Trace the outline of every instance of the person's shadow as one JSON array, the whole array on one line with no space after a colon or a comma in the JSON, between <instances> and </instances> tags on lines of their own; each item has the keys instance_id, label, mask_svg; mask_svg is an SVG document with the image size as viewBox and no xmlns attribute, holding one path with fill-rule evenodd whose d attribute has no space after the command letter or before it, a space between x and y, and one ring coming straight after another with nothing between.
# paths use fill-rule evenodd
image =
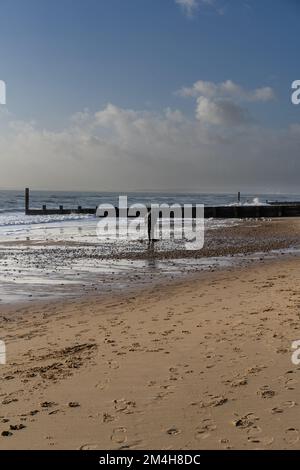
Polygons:
<instances>
[{"instance_id":1,"label":"person's shadow","mask_svg":"<svg viewBox=\"0 0 300 470\"><path fill-rule=\"evenodd\" d=\"M156 269L158 268L158 264L156 259L155 257L151 257L146 260L147 267L152 269Z\"/></svg>"}]
</instances>

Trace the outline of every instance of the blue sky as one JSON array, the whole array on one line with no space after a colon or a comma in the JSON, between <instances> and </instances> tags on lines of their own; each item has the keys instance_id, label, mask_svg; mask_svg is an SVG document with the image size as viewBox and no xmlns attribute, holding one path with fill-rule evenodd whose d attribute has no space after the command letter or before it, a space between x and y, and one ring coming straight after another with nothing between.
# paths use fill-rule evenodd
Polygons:
<instances>
[{"instance_id":1,"label":"blue sky","mask_svg":"<svg viewBox=\"0 0 300 470\"><path fill-rule=\"evenodd\" d=\"M299 28L300 8L296 1L282 0L224 0L217 3L224 10L222 15L212 6L200 6L191 19L173 0L3 0L0 5L1 10L0 43L0 64L1 78L7 82L9 106L10 111L20 118L33 119L55 126L70 114L86 107L94 111L108 102L114 102L123 107L160 109L167 106L189 106L172 93L182 86L191 84L200 78L204 80L222 81L230 78L248 88L264 85L272 85L278 96L278 102L266 110L259 110L263 119L282 124L286 119L290 120L296 118L298 110L291 106L289 98L291 81L297 78L298 70Z\"/></svg>"},{"instance_id":2,"label":"blue sky","mask_svg":"<svg viewBox=\"0 0 300 470\"><path fill-rule=\"evenodd\" d=\"M191 171L209 175L211 188L228 188L241 175L242 167L236 175L232 174L237 163L230 158L251 140L254 149L247 163L268 153L272 161L272 148L265 149L263 142L267 137L277 148L280 141L283 152L290 139L290 127L293 135L292 152L296 152L298 141L295 130L300 122L300 107L293 106L290 101L292 80L300 78L298 64L300 4L294 0L0 0L0 78L7 83L7 117L1 121L3 138L0 142L0 152L7 154L7 177L0 179L0 186L23 184L23 178L12 173L23 151L29 154L27 164L37 166L36 177L44 185L55 187L77 185L87 190L90 185L89 174L82 178L80 164L74 178L66 183L53 172L49 180L41 178L38 168L51 160L51 149L58 149L62 159L87 162L96 141L102 145L98 149L98 164L107 168L108 161L116 163L124 155L136 155L136 162L125 162L132 166L133 178L129 174L124 186L134 190L133 180L154 165L156 172L162 170L158 155L150 151L152 140L165 128L165 137L161 144L163 161L172 157L175 134L181 133L180 143L194 139L190 149ZM223 167L223 181L217 169L222 152L215 145L223 139L232 143L228 163L232 171L227 173L227 165ZM79 131L69 127L70 116L85 109L87 115ZM175 174L152 185L150 189L163 187L176 189L179 185ZM216 86L213 96L207 90L193 93L192 86L199 81ZM69 143L76 132L85 140L86 156L82 155L82 146ZM113 177L113 169L109 168L108 190L120 187L120 180ZM254 99L255 92L266 88L273 94L266 99ZM195 190L195 180L186 174L183 187ZM266 183L269 189L276 189L281 180L278 175ZM141 132L150 146L146 157L142 155ZM220 84L227 82L239 88L225 93ZM296 153L291 158L291 173L297 168ZM287 190L291 180L285 175L281 187ZM264 182L256 183L254 174L251 186L263 189ZM166 108L178 113L177 118L166 116ZM43 155L38 162L30 157L39 151ZM136 148L131 145L137 134L136 128L140 133ZM184 86L191 89L188 94L178 93ZM88 166L94 165L97 157L93 153ZM141 131L140 121L148 113ZM142 179L138 187L144 187L148 183ZM95 118L97 113L105 111L105 115ZM179 155L175 159L182 171ZM20 148L16 149L15 141L20 142ZM116 108L106 108L109 102ZM126 109L138 114L126 114ZM199 144L199 155L194 151ZM114 153L112 145L119 146ZM108 135L114 137L108 143Z\"/></svg>"}]
</instances>

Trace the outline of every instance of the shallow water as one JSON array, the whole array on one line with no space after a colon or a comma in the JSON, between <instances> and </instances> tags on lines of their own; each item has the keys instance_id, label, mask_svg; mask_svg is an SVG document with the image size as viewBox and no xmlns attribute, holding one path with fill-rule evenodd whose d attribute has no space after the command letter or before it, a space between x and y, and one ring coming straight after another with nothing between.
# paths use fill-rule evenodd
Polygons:
<instances>
[{"instance_id":1,"label":"shallow water","mask_svg":"<svg viewBox=\"0 0 300 470\"><path fill-rule=\"evenodd\" d=\"M70 247L64 248L35 246L30 248L22 246L10 248L0 246L0 253L2 261L0 265L1 303L9 303L18 301L42 299L48 297L56 298L61 296L76 297L86 293L106 293L158 284L165 281L187 276L197 272L213 270L248 264L261 259L274 259L281 255L300 255L300 249L289 249L273 250L266 254L260 252L249 255L221 256L220 257L172 259L163 260L151 259L100 259L93 256L94 247L81 247L80 250Z\"/></svg>"}]
</instances>

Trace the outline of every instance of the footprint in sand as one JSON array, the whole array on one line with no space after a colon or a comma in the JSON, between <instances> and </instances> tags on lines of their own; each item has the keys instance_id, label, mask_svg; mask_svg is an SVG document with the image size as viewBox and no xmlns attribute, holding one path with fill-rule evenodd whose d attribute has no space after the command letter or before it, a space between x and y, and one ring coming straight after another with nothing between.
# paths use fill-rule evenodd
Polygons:
<instances>
[{"instance_id":1,"label":"footprint in sand","mask_svg":"<svg viewBox=\"0 0 300 470\"><path fill-rule=\"evenodd\" d=\"M100 450L101 448L102 447L98 444L90 443L91 444L87 443L89 444L85 444L79 447L79 450Z\"/></svg>"},{"instance_id":2,"label":"footprint in sand","mask_svg":"<svg viewBox=\"0 0 300 470\"><path fill-rule=\"evenodd\" d=\"M286 401L284 402L283 402L281 406L285 408L293 408L297 403L294 401Z\"/></svg>"},{"instance_id":3,"label":"footprint in sand","mask_svg":"<svg viewBox=\"0 0 300 470\"><path fill-rule=\"evenodd\" d=\"M126 414L133 414L136 407L136 402L134 401L128 401L123 398L122 399L113 401L114 405L114 409L118 412L122 412Z\"/></svg>"},{"instance_id":4,"label":"footprint in sand","mask_svg":"<svg viewBox=\"0 0 300 470\"><path fill-rule=\"evenodd\" d=\"M196 430L195 431L195 438L198 439L205 439L209 437L211 432L213 432L216 428L217 427L213 421L209 418L205 419L204 419L201 425L197 426Z\"/></svg>"},{"instance_id":5,"label":"footprint in sand","mask_svg":"<svg viewBox=\"0 0 300 470\"><path fill-rule=\"evenodd\" d=\"M255 422L259 420L259 417L255 416L255 414L251 412L233 421L234 426L235 426L241 429L245 429L250 428L256 426Z\"/></svg>"},{"instance_id":6,"label":"footprint in sand","mask_svg":"<svg viewBox=\"0 0 300 470\"><path fill-rule=\"evenodd\" d=\"M285 432L284 440L287 444L292 445L296 444L299 440L299 430L291 427L292 428L287 429Z\"/></svg>"},{"instance_id":7,"label":"footprint in sand","mask_svg":"<svg viewBox=\"0 0 300 470\"><path fill-rule=\"evenodd\" d=\"M248 440L249 440L258 436L262 433L262 429L258 426L256 425L254 425L247 430L248 437L249 435Z\"/></svg>"},{"instance_id":8,"label":"footprint in sand","mask_svg":"<svg viewBox=\"0 0 300 470\"><path fill-rule=\"evenodd\" d=\"M249 385L248 384L248 379L245 377L241 377L243 378L238 378L234 379L231 381L229 380L225 382L229 384L230 384L231 387L236 388L243 386Z\"/></svg>"},{"instance_id":9,"label":"footprint in sand","mask_svg":"<svg viewBox=\"0 0 300 470\"><path fill-rule=\"evenodd\" d=\"M109 415L111 414L104 412L106 413L103 413L102 419L103 423L108 423L114 421L116 419L115 416Z\"/></svg>"},{"instance_id":10,"label":"footprint in sand","mask_svg":"<svg viewBox=\"0 0 300 470\"><path fill-rule=\"evenodd\" d=\"M126 430L127 429L123 427L119 427L114 429L112 434L111 436L111 440L116 443L121 444L122 444L127 441Z\"/></svg>"},{"instance_id":11,"label":"footprint in sand","mask_svg":"<svg viewBox=\"0 0 300 470\"><path fill-rule=\"evenodd\" d=\"M285 383L285 388L288 390L293 390L295 389L295 385L297 385L298 381L292 378L288 379L287 379Z\"/></svg>"},{"instance_id":12,"label":"footprint in sand","mask_svg":"<svg viewBox=\"0 0 300 470\"><path fill-rule=\"evenodd\" d=\"M228 402L228 399L226 397L222 396L215 396L210 399L210 400L206 402L202 402L202 407L218 407L223 405Z\"/></svg>"},{"instance_id":13,"label":"footprint in sand","mask_svg":"<svg viewBox=\"0 0 300 470\"><path fill-rule=\"evenodd\" d=\"M134 441L128 442L125 444L120 446L119 449L120 450L127 450L134 449L142 445L143 441L141 440L136 440Z\"/></svg>"},{"instance_id":14,"label":"footprint in sand","mask_svg":"<svg viewBox=\"0 0 300 470\"><path fill-rule=\"evenodd\" d=\"M168 435L173 436L175 436L181 433L181 430L175 427L170 427L172 428L167 429L167 431L166 431Z\"/></svg>"},{"instance_id":15,"label":"footprint in sand","mask_svg":"<svg viewBox=\"0 0 300 470\"><path fill-rule=\"evenodd\" d=\"M283 413L285 409L294 408L292 407L296 406L296 402L294 401L284 401L286 402L282 402L279 406L275 406L275 407L271 409L271 413L274 414L278 414Z\"/></svg>"},{"instance_id":16,"label":"footprint in sand","mask_svg":"<svg viewBox=\"0 0 300 470\"><path fill-rule=\"evenodd\" d=\"M264 399L268 399L273 398L276 394L276 392L274 390L270 389L268 385L267 385L260 387L260 388L257 392L257 393L260 397Z\"/></svg>"},{"instance_id":17,"label":"footprint in sand","mask_svg":"<svg viewBox=\"0 0 300 470\"><path fill-rule=\"evenodd\" d=\"M275 438L266 436L267 437L250 437L248 438L248 442L255 444L257 444L263 447L263 448L268 446L272 444L274 441L274 439Z\"/></svg>"},{"instance_id":18,"label":"footprint in sand","mask_svg":"<svg viewBox=\"0 0 300 470\"><path fill-rule=\"evenodd\" d=\"M271 411L272 414L280 414L284 412L283 408L281 408L277 406L271 409Z\"/></svg>"},{"instance_id":19,"label":"footprint in sand","mask_svg":"<svg viewBox=\"0 0 300 470\"><path fill-rule=\"evenodd\" d=\"M100 389L101 390L106 390L108 388L110 380L108 377L107 379L105 379L96 384L95 387Z\"/></svg>"}]
</instances>

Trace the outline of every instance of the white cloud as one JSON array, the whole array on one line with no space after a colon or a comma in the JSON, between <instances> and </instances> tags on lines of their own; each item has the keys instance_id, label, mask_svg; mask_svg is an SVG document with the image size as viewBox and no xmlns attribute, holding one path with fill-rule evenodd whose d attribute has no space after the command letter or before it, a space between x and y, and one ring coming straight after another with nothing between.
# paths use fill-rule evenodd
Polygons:
<instances>
[{"instance_id":1,"label":"white cloud","mask_svg":"<svg viewBox=\"0 0 300 470\"><path fill-rule=\"evenodd\" d=\"M229 100L222 99L214 101L209 99L205 97L198 97L197 100L196 112L196 116L201 122L205 122L211 124L225 126L236 126L250 122L250 118L246 110Z\"/></svg>"},{"instance_id":2,"label":"white cloud","mask_svg":"<svg viewBox=\"0 0 300 470\"><path fill-rule=\"evenodd\" d=\"M192 17L195 13L200 7L206 7L204 6L214 7L217 13L222 14L223 14L223 9L219 8L216 4L216 0L175 0L175 3L179 5L182 9L185 14L189 17Z\"/></svg>"},{"instance_id":3,"label":"white cloud","mask_svg":"<svg viewBox=\"0 0 300 470\"><path fill-rule=\"evenodd\" d=\"M272 87L264 87L248 90L231 80L228 80L220 83L216 83L209 81L198 80L190 87L184 87L177 91L178 95L184 97L192 97L196 98L196 117L202 122L216 125L233 126L241 125L251 121L249 113L242 103L257 102L265 103L274 99L275 95Z\"/></svg>"},{"instance_id":4,"label":"white cloud","mask_svg":"<svg viewBox=\"0 0 300 470\"><path fill-rule=\"evenodd\" d=\"M264 87L251 90L247 90L241 86L230 80L224 82L218 83L208 81L198 80L190 87L184 87L177 91L177 94L184 97L194 97L203 96L209 98L233 98L250 102L259 101L264 102L273 100L275 96L273 89L270 87Z\"/></svg>"},{"instance_id":5,"label":"white cloud","mask_svg":"<svg viewBox=\"0 0 300 470\"><path fill-rule=\"evenodd\" d=\"M198 1L196 0L175 0L176 4L180 5L181 6L184 12L187 16L192 16L197 9L198 7Z\"/></svg>"}]
</instances>

